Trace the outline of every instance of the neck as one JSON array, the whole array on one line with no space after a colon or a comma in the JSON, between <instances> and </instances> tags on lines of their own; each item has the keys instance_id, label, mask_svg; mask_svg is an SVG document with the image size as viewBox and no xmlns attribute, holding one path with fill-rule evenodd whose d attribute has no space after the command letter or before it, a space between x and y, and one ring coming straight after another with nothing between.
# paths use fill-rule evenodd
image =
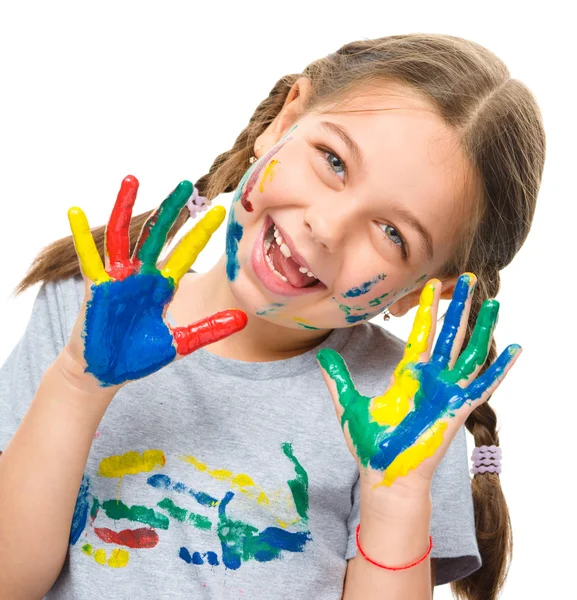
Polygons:
<instances>
[{"instance_id":1,"label":"neck","mask_svg":"<svg viewBox=\"0 0 577 600\"><path fill-rule=\"evenodd\" d=\"M205 347L208 352L221 356L249 362L263 362L288 358L304 353L322 342L332 330L313 331L290 328L266 320L255 315L251 307L241 306L232 293L226 275L226 257L223 256L214 267L205 273L189 273L181 281L179 287L169 308L170 313L177 326L184 326L216 312L230 308L240 308L248 314L248 325L241 331L225 339Z\"/></svg>"}]
</instances>

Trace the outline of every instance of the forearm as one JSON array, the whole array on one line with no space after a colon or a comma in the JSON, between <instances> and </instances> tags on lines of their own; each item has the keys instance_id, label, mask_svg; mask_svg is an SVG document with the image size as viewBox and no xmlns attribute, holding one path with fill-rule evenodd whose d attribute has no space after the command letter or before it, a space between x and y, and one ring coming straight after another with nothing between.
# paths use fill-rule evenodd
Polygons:
<instances>
[{"instance_id":1,"label":"forearm","mask_svg":"<svg viewBox=\"0 0 577 600\"><path fill-rule=\"evenodd\" d=\"M369 509L363 510L363 504L361 500L360 533L360 544L364 552L374 561L389 566L403 566L414 562L424 555L428 547L431 515L431 500L429 496L388 504L386 510L380 511L378 515ZM349 561L342 600L430 600L432 596L430 557L410 569L398 571L390 571L371 564L358 552L356 557Z\"/></svg>"},{"instance_id":2,"label":"forearm","mask_svg":"<svg viewBox=\"0 0 577 600\"><path fill-rule=\"evenodd\" d=\"M46 371L28 410L0 459L0 575L0 586L6 599L41 598L53 584L63 565L67 551L72 517L80 484L95 431L115 392L104 388L76 385L69 361L64 352Z\"/></svg>"}]
</instances>

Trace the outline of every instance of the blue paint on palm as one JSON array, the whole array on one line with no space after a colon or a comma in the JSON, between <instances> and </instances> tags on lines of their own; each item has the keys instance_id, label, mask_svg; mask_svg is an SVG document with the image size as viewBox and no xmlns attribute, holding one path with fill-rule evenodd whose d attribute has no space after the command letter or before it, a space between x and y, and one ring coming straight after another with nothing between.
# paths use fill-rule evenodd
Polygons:
<instances>
[{"instance_id":1,"label":"blue paint on palm","mask_svg":"<svg viewBox=\"0 0 577 600\"><path fill-rule=\"evenodd\" d=\"M111 281L92 286L92 299L88 302L84 332L86 371L94 375L104 386L115 385L149 375L172 361L176 355L172 333L163 320L164 309L174 295L175 287L173 280L156 273L134 274L121 281Z\"/></svg>"},{"instance_id":2,"label":"blue paint on palm","mask_svg":"<svg viewBox=\"0 0 577 600\"><path fill-rule=\"evenodd\" d=\"M236 221L233 207L232 206L229 212L229 216L226 237L226 257L227 255L226 271L229 281L234 281L236 278L240 269L238 258L237 259L238 246L243 234L243 228L241 224Z\"/></svg>"}]
</instances>

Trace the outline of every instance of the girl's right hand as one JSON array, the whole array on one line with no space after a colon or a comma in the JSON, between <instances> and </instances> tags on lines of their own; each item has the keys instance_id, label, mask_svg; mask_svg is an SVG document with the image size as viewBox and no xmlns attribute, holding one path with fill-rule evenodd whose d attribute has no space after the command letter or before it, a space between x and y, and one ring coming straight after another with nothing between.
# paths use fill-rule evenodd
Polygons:
<instances>
[{"instance_id":1,"label":"girl's right hand","mask_svg":"<svg viewBox=\"0 0 577 600\"><path fill-rule=\"evenodd\" d=\"M133 254L129 255L129 225L138 187L137 178L128 175L123 181L106 229L106 268L100 258L84 212L78 207L69 208L68 214L75 246L86 285L84 303L65 351L67 362L81 367L82 374L74 373L75 385L85 390L94 390L98 387L117 387L155 372L173 361L203 346L220 340L244 328L248 319L245 313L235 309L221 311L185 327L170 327L165 321L167 307L176 292L179 282L225 217L225 209L220 206L213 207L183 238L160 271L156 264L170 229L194 189L189 181L182 181L144 225Z\"/></svg>"}]
</instances>

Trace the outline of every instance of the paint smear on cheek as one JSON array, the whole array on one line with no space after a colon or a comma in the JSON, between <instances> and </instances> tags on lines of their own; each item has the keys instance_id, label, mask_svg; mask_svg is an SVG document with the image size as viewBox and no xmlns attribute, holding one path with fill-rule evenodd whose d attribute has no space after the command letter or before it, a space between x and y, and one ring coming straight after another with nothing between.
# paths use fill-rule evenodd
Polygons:
<instances>
[{"instance_id":1,"label":"paint smear on cheek","mask_svg":"<svg viewBox=\"0 0 577 600\"><path fill-rule=\"evenodd\" d=\"M295 138L287 137L278 143L256 162L254 164L247 181L245 189L242 190L242 181L238 188L241 190L240 202L247 212L251 212L254 210L252 205L248 198L264 169L269 169L270 165L267 165L268 161L289 141ZM274 164L279 163L275 159ZM266 170L263 178L266 177ZM261 185L261 192L262 190L262 183Z\"/></svg>"},{"instance_id":2,"label":"paint smear on cheek","mask_svg":"<svg viewBox=\"0 0 577 600\"><path fill-rule=\"evenodd\" d=\"M227 255L226 271L229 281L234 282L240 269L237 255L238 251L238 245L243 235L243 227L236 220L233 206L230 210L227 232L226 235L226 257Z\"/></svg>"},{"instance_id":3,"label":"paint smear on cheek","mask_svg":"<svg viewBox=\"0 0 577 600\"><path fill-rule=\"evenodd\" d=\"M370 280L363 283L360 286L351 288L345 293L341 294L343 298L350 298L357 297L363 295L367 293L378 283L386 278L386 273L381 273L376 276Z\"/></svg>"},{"instance_id":4,"label":"paint smear on cheek","mask_svg":"<svg viewBox=\"0 0 577 600\"><path fill-rule=\"evenodd\" d=\"M316 330L321 330L321 328L314 326L307 321L303 319L297 317L293 317L293 319L297 324L299 326L303 328L303 329Z\"/></svg>"}]
</instances>

